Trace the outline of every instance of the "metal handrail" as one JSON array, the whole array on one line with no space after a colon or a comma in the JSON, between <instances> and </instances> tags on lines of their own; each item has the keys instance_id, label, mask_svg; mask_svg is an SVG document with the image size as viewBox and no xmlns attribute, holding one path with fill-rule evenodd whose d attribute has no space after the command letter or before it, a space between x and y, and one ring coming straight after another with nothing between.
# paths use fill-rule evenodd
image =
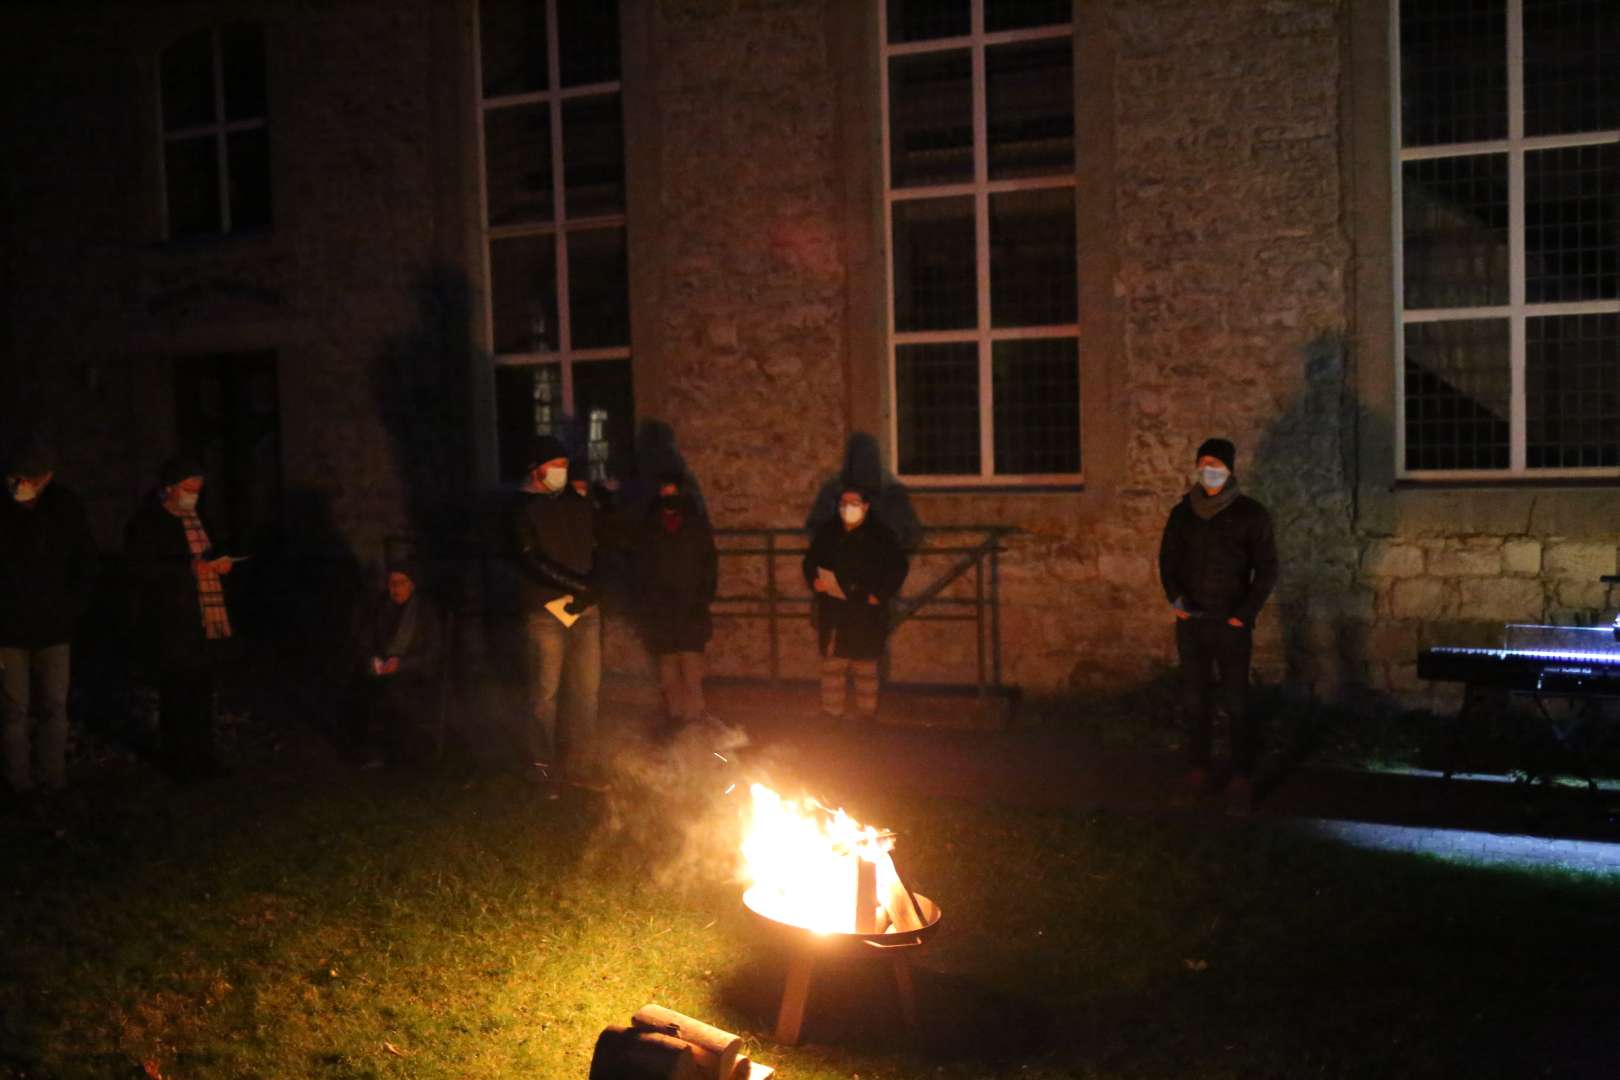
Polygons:
<instances>
[{"instance_id":1,"label":"metal handrail","mask_svg":"<svg viewBox=\"0 0 1620 1080\"><path fill-rule=\"evenodd\" d=\"M907 621L932 622L974 622L976 643L976 688L980 695L1002 688L1001 673L999 601L999 558L1003 538L1018 531L1016 527L995 525L924 526L925 542L908 550L909 555L959 556L946 570L917 592L898 596L890 617L891 632ZM804 617L810 610L814 594L784 596L777 585L775 562L782 556L802 557L810 549L803 529L764 526L715 529L716 538L761 537L764 542L751 546L729 546L717 542L719 557L762 557L766 559L766 593L716 596L716 605L763 605L763 610L713 610L714 617L766 619L768 627L769 680L781 681L779 619ZM926 542L927 535L959 535L965 533L981 534L976 543L930 546ZM971 571L975 574L973 598L941 595L954 583ZM961 613L923 613L929 608L970 609ZM785 536L799 539L800 545L782 545L776 541Z\"/></svg>"},{"instance_id":2,"label":"metal handrail","mask_svg":"<svg viewBox=\"0 0 1620 1080\"><path fill-rule=\"evenodd\" d=\"M923 526L924 541L907 550L910 556L958 556L950 565L918 591L899 595L890 616L891 631L908 622L974 622L976 649L976 677L973 684L980 695L1003 690L1000 639L999 557L1004 538L1019 531L1016 527L998 525ZM809 551L807 531L802 528L767 526L740 526L714 529L720 559L764 558L764 592L717 595L715 618L764 619L767 625L770 682L782 681L780 623L786 619L804 619L810 612L814 593L785 591L777 575L777 561L784 557L800 558ZM497 593L493 565L511 559L510 553L486 548L463 548L456 552L427 553L429 561L474 565L480 604L463 604L459 613L467 618L514 614L491 601ZM945 590L972 572L973 597L944 596ZM977 533L976 542L928 545L927 536L957 536ZM388 547L418 547L420 538L389 536ZM729 547L726 541L741 538L759 538L757 543Z\"/></svg>"}]
</instances>

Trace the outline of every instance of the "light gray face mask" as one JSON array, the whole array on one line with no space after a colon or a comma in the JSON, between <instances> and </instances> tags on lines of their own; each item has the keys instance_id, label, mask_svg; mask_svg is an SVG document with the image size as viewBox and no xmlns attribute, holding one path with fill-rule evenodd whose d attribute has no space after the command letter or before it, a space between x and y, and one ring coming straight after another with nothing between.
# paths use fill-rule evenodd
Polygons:
<instances>
[{"instance_id":1,"label":"light gray face mask","mask_svg":"<svg viewBox=\"0 0 1620 1080\"><path fill-rule=\"evenodd\" d=\"M1230 476L1230 471L1223 467L1214 466L1198 469L1199 481L1206 489L1216 490L1224 486Z\"/></svg>"}]
</instances>

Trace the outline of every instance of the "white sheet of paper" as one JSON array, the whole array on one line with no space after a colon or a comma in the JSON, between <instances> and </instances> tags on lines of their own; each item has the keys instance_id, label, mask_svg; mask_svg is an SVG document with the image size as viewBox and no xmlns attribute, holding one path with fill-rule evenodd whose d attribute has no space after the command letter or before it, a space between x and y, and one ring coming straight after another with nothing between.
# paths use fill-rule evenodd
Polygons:
<instances>
[{"instance_id":1,"label":"white sheet of paper","mask_svg":"<svg viewBox=\"0 0 1620 1080\"><path fill-rule=\"evenodd\" d=\"M844 600L846 596L839 586L835 572L827 567L818 567L817 575L819 580L823 585L825 594L835 599Z\"/></svg>"},{"instance_id":2,"label":"white sheet of paper","mask_svg":"<svg viewBox=\"0 0 1620 1080\"><path fill-rule=\"evenodd\" d=\"M566 627L571 627L581 616L565 611L567 605L573 601L573 596L569 594L557 598L549 602L544 606L552 614Z\"/></svg>"}]
</instances>

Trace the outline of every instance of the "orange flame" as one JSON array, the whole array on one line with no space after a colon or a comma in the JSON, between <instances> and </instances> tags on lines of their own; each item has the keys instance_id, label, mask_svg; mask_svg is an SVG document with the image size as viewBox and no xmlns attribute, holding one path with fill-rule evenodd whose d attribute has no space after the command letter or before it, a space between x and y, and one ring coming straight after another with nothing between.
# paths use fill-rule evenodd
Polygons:
<instances>
[{"instance_id":1,"label":"orange flame","mask_svg":"<svg viewBox=\"0 0 1620 1080\"><path fill-rule=\"evenodd\" d=\"M765 785L751 784L751 820L741 844L749 906L771 919L823 933L855 932L859 865L862 860L879 864L879 873L894 874L888 853L894 847L892 834L859 823L841 809L830 810L811 799L787 800Z\"/></svg>"}]
</instances>

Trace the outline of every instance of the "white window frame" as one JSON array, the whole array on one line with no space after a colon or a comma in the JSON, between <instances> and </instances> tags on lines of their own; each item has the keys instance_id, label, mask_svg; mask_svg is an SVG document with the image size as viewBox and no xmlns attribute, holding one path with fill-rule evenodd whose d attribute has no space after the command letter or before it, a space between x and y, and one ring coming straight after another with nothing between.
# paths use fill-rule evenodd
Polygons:
<instances>
[{"instance_id":1,"label":"white window frame","mask_svg":"<svg viewBox=\"0 0 1620 1080\"><path fill-rule=\"evenodd\" d=\"M1526 321L1530 317L1620 313L1620 299L1527 304L1525 269L1525 157L1528 152L1620 142L1620 130L1528 137L1524 133L1522 0L1506 0L1507 36L1507 135L1504 139L1406 148L1402 145L1401 106L1400 0L1389 0L1392 210L1394 343L1395 478L1431 481L1522 480L1620 476L1620 467L1527 468ZM1404 234L1402 172L1406 162L1473 155L1506 153L1508 168L1509 303L1501 305L1461 308L1430 308L1409 310L1404 307ZM1510 363L1509 467L1505 469L1407 469L1406 460L1405 326L1421 323L1487 319L1508 320Z\"/></svg>"},{"instance_id":2,"label":"white window frame","mask_svg":"<svg viewBox=\"0 0 1620 1080\"><path fill-rule=\"evenodd\" d=\"M575 414L574 365L609 360L628 360L632 355L630 346L589 349L573 349L567 243L569 233L612 228L626 229L627 213L570 219L567 213L562 111L566 101L616 94L623 103L622 79L561 88L560 51L556 0L543 0L547 12L547 89L485 98L482 59L482 4L474 4L474 84L478 108L477 125L478 184L483 280L483 322L485 338L496 367L560 366L563 413L593 433L601 426L595 420ZM490 226L484 118L491 110L547 104L552 168L552 221ZM496 353L494 347L493 298L491 252L494 241L529 236L552 237L557 296L556 349L539 352ZM499 456L498 433L494 453Z\"/></svg>"},{"instance_id":3,"label":"white window frame","mask_svg":"<svg viewBox=\"0 0 1620 1080\"><path fill-rule=\"evenodd\" d=\"M888 43L886 2L875 0L878 16L883 183L883 234L889 408L889 440L896 474L914 487L1076 486L1084 483L1085 458L1082 447L1080 472L1036 474L999 474L994 472L993 343L1008 340L1073 338L1076 342L1076 363L1081 363L1079 323L992 329L990 287L990 196L1007 192L1078 188L1074 171L1048 176L990 181L988 174L988 133L985 55L987 47L1062 38L1074 42L1075 30L1072 14L1070 23L990 33L984 31L984 0L971 0L970 32L966 35L897 44ZM894 188L891 174L889 66L894 57L965 49L970 51L974 176L971 182ZM977 306L975 327L961 330L900 332L896 329L894 297L893 207L899 201L971 196L974 202ZM975 342L978 352L979 472L974 474L900 474L897 351L901 345ZM1079 259L1078 215L1074 258Z\"/></svg>"},{"instance_id":4,"label":"white window frame","mask_svg":"<svg viewBox=\"0 0 1620 1080\"><path fill-rule=\"evenodd\" d=\"M268 128L268 115L226 122L226 111L223 54L220 24L209 27L213 90L214 122L167 131L163 100L164 56L168 48L182 39L177 37L159 53L157 106L159 131L162 136L162 150L158 164L160 189L162 193L162 230L165 240L173 240L170 224L171 216L167 183L167 147L172 143L211 137L215 144L216 183L219 192L220 212L220 234L229 234L234 230L230 196L228 138L231 134Z\"/></svg>"}]
</instances>

